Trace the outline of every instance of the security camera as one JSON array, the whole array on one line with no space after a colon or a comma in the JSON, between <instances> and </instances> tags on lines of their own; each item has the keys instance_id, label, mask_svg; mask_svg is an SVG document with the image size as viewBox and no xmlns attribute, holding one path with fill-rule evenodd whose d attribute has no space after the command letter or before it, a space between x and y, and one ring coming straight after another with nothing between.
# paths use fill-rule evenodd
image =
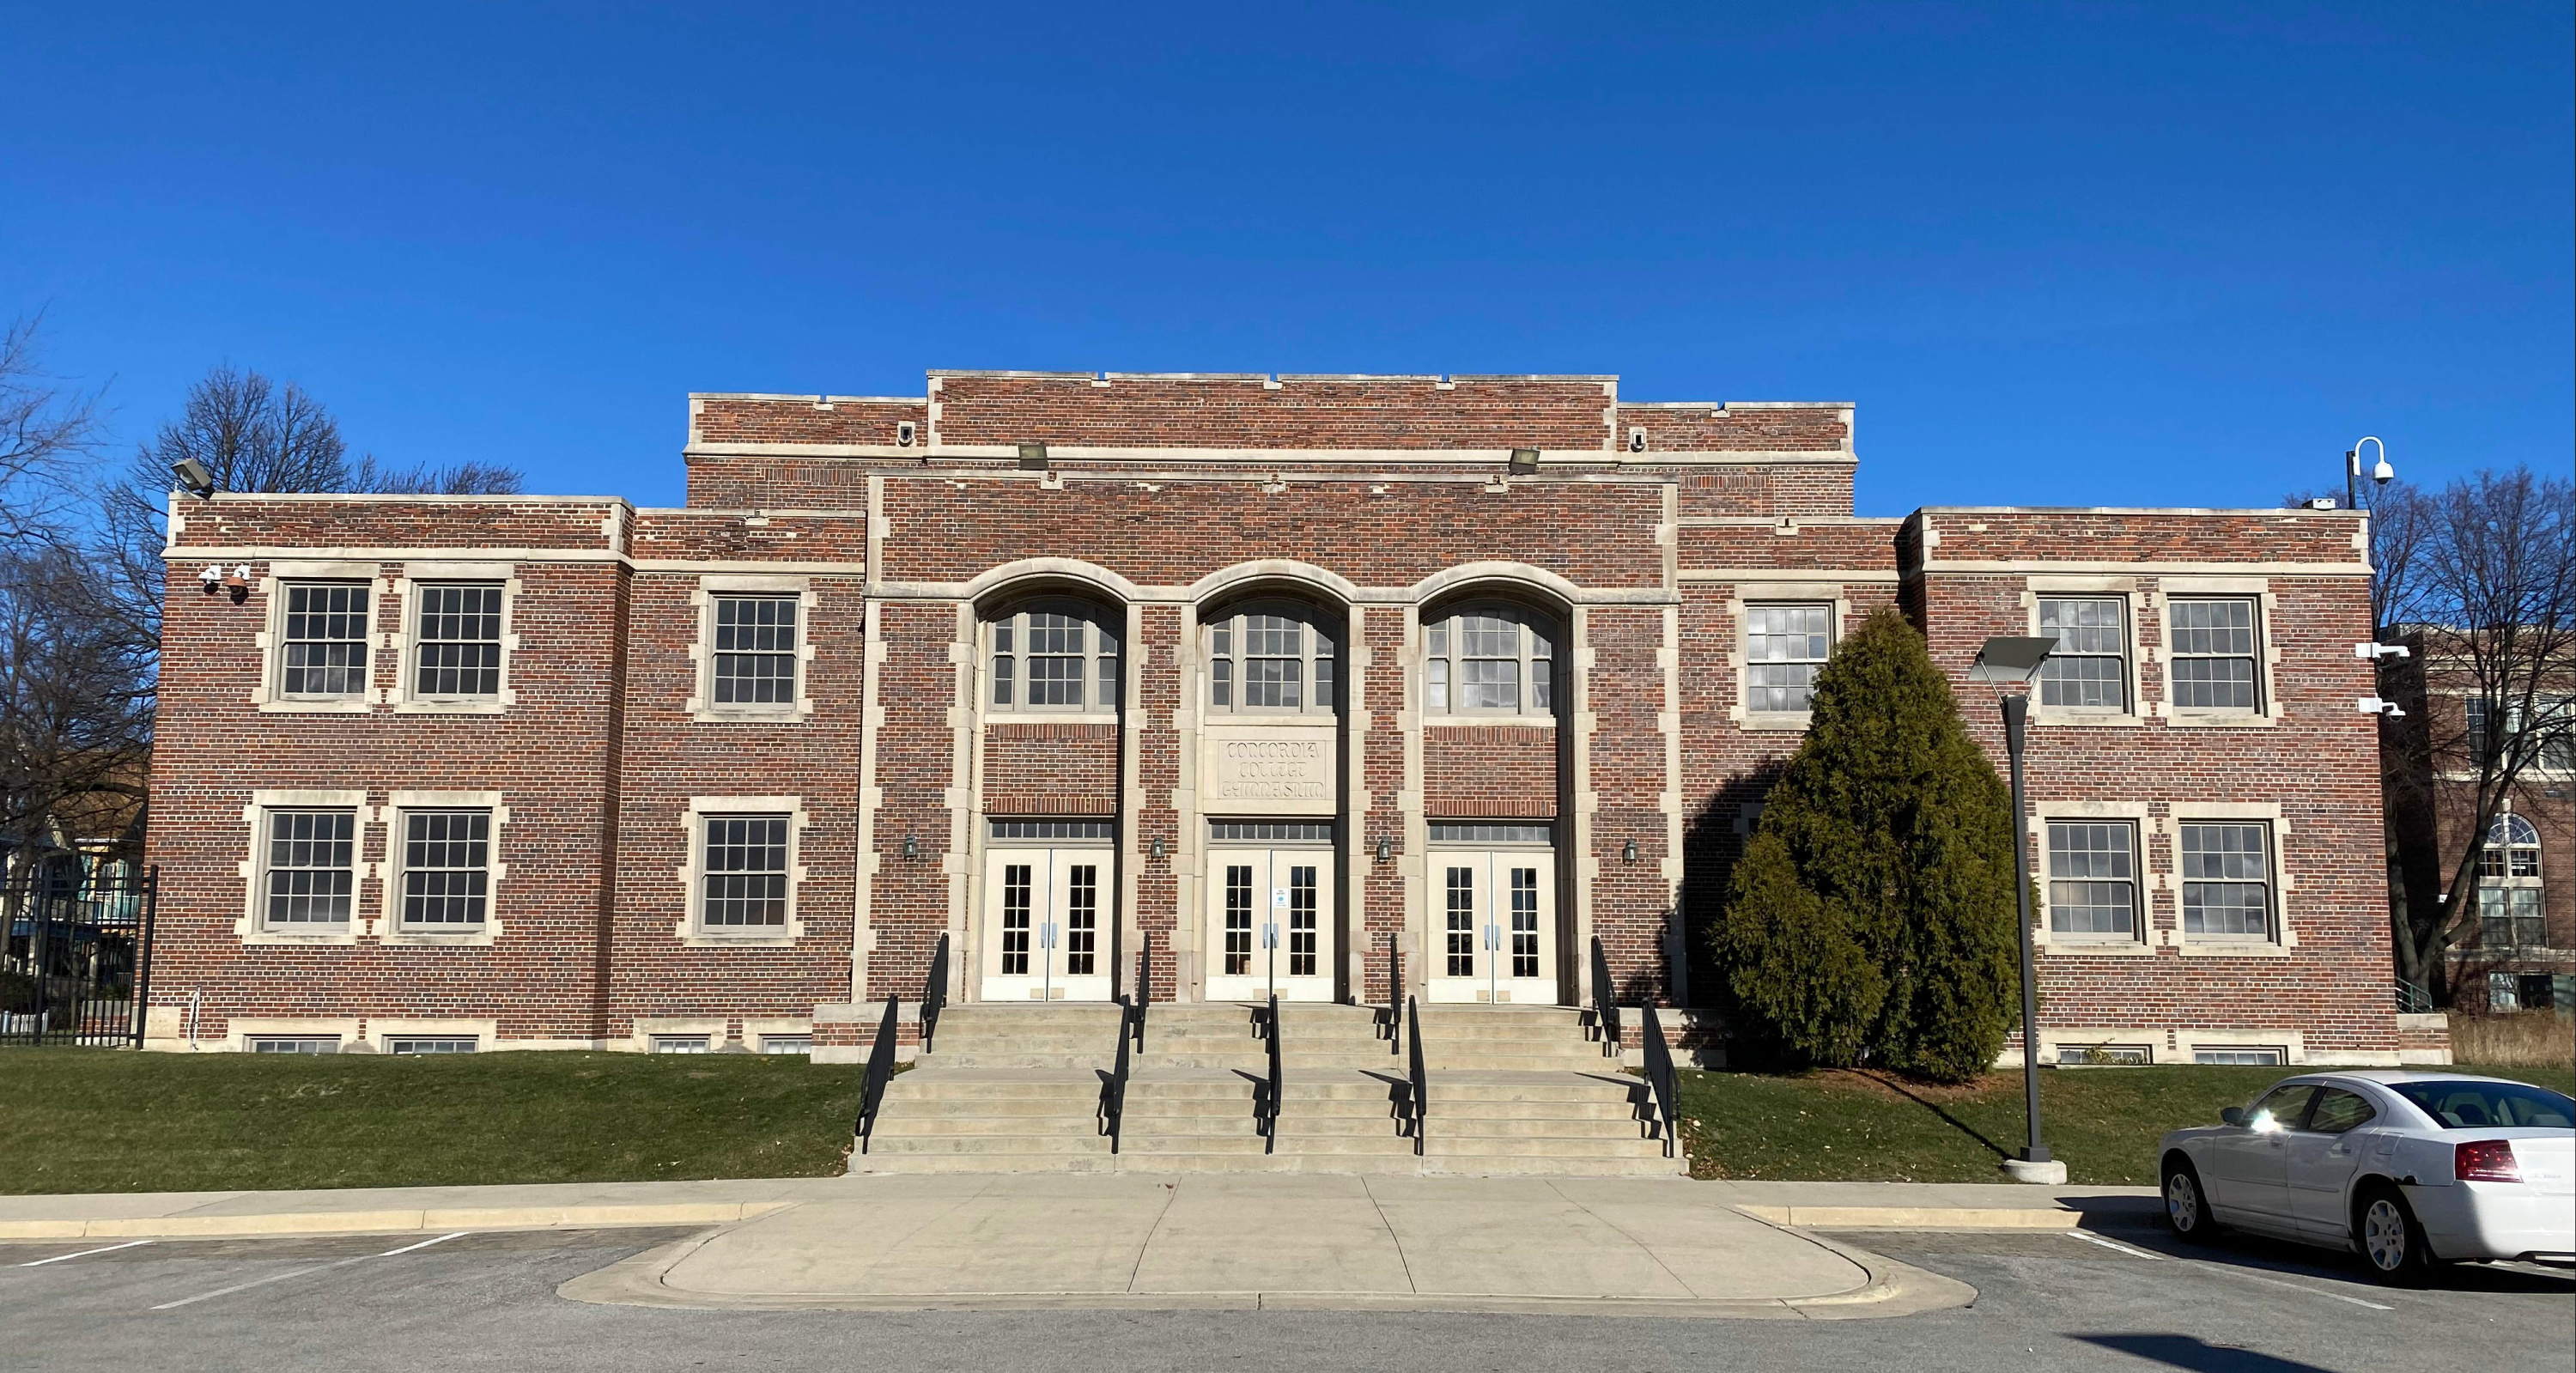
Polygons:
<instances>
[{"instance_id":1,"label":"security camera","mask_svg":"<svg viewBox=\"0 0 2576 1373\"><path fill-rule=\"evenodd\" d=\"M219 566L209 565L199 573L199 580L203 591L209 595L217 593L224 576Z\"/></svg>"},{"instance_id":2,"label":"security camera","mask_svg":"<svg viewBox=\"0 0 2576 1373\"><path fill-rule=\"evenodd\" d=\"M2356 708L2360 713L2381 715L2390 718L2401 718L2406 714L2397 703L2389 701L2373 696L2368 696L2356 699Z\"/></svg>"},{"instance_id":3,"label":"security camera","mask_svg":"<svg viewBox=\"0 0 2576 1373\"><path fill-rule=\"evenodd\" d=\"M1641 453L1647 450L1647 431L1642 427L1631 427L1628 432L1628 451Z\"/></svg>"},{"instance_id":4,"label":"security camera","mask_svg":"<svg viewBox=\"0 0 2576 1373\"><path fill-rule=\"evenodd\" d=\"M896 427L897 446L908 447L914 443L916 432L915 421L899 421Z\"/></svg>"},{"instance_id":5,"label":"security camera","mask_svg":"<svg viewBox=\"0 0 2576 1373\"><path fill-rule=\"evenodd\" d=\"M173 475L183 488L199 498L210 498L216 489L213 475L202 462L193 458L183 458L171 464Z\"/></svg>"},{"instance_id":6,"label":"security camera","mask_svg":"<svg viewBox=\"0 0 2576 1373\"><path fill-rule=\"evenodd\" d=\"M2353 655L2359 659L2372 660L2391 658L2403 660L2411 658L2411 649L2404 645L2369 642L2361 642L2353 645Z\"/></svg>"},{"instance_id":7,"label":"security camera","mask_svg":"<svg viewBox=\"0 0 2576 1373\"><path fill-rule=\"evenodd\" d=\"M2395 474L2393 467L2384 457L2375 465L2371 473L2373 481L2378 484L2384 485L2392 480Z\"/></svg>"}]
</instances>

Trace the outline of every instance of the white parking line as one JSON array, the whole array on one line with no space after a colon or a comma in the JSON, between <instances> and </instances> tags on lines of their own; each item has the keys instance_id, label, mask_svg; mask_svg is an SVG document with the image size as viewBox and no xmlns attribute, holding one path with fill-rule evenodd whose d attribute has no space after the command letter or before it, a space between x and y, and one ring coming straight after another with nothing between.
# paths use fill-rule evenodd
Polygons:
<instances>
[{"instance_id":1,"label":"white parking line","mask_svg":"<svg viewBox=\"0 0 2576 1373\"><path fill-rule=\"evenodd\" d=\"M237 1284L151 1307L152 1311L172 1310L214 1298L236 1293L272 1283L365 1261L372 1258L387 1257L413 1252L472 1232L453 1232L375 1254L364 1254L329 1263L313 1265Z\"/></svg>"},{"instance_id":2,"label":"white parking line","mask_svg":"<svg viewBox=\"0 0 2576 1373\"><path fill-rule=\"evenodd\" d=\"M27 1267L42 1266L78 1258L151 1244L154 1241L146 1239L66 1254L20 1264Z\"/></svg>"},{"instance_id":3,"label":"white parking line","mask_svg":"<svg viewBox=\"0 0 2576 1373\"><path fill-rule=\"evenodd\" d=\"M2131 1247L2079 1229L2064 1231L2070 1237L2138 1258L2159 1261L2165 1260L2168 1256Z\"/></svg>"},{"instance_id":4,"label":"white parking line","mask_svg":"<svg viewBox=\"0 0 2576 1373\"><path fill-rule=\"evenodd\" d=\"M2240 1268L2227 1267L2225 1276L2230 1280L2249 1280L2343 1302L2378 1311L2394 1311L2394 1307L2343 1294L2321 1290L2301 1284L2247 1272Z\"/></svg>"}]
</instances>

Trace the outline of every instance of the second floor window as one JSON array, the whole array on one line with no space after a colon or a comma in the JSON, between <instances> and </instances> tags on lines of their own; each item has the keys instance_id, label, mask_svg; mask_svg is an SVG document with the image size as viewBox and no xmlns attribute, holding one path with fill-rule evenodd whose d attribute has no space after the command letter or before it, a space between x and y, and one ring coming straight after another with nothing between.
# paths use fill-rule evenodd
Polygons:
<instances>
[{"instance_id":1,"label":"second floor window","mask_svg":"<svg viewBox=\"0 0 2576 1373\"><path fill-rule=\"evenodd\" d=\"M284 586L280 691L288 697L354 697L363 695L367 687L370 590L365 583L335 582L290 582Z\"/></svg>"},{"instance_id":2,"label":"second floor window","mask_svg":"<svg viewBox=\"0 0 2576 1373\"><path fill-rule=\"evenodd\" d=\"M1245 607L1210 622L1203 631L1208 654L1209 708L1219 713L1326 714L1336 708L1336 642L1310 610L1286 604L1266 603Z\"/></svg>"},{"instance_id":3,"label":"second floor window","mask_svg":"<svg viewBox=\"0 0 2576 1373\"><path fill-rule=\"evenodd\" d=\"M1058 603L1024 607L991 621L991 704L1000 709L1042 711L1112 711L1120 702L1119 642L1098 613L1080 604Z\"/></svg>"},{"instance_id":4,"label":"second floor window","mask_svg":"<svg viewBox=\"0 0 2576 1373\"><path fill-rule=\"evenodd\" d=\"M2042 636L2056 635L2057 643L2042 664L2039 677L2040 703L2045 706L2118 711L2128 709L2128 637L2124 599L2116 597L2040 598L2037 608L2037 633Z\"/></svg>"},{"instance_id":5,"label":"second floor window","mask_svg":"<svg viewBox=\"0 0 2576 1373\"><path fill-rule=\"evenodd\" d=\"M1514 606L1466 607L1432 620L1425 628L1425 701L1431 713L1545 713L1554 710L1554 633L1544 620Z\"/></svg>"},{"instance_id":6,"label":"second floor window","mask_svg":"<svg viewBox=\"0 0 2576 1373\"><path fill-rule=\"evenodd\" d=\"M713 700L718 707L793 707L797 699L799 597L792 595L718 596L714 603Z\"/></svg>"},{"instance_id":7,"label":"second floor window","mask_svg":"<svg viewBox=\"0 0 2576 1373\"><path fill-rule=\"evenodd\" d=\"M2173 707L2186 710L2256 712L2260 710L2256 600L2249 597L2176 597L2167 602L2172 651Z\"/></svg>"},{"instance_id":8,"label":"second floor window","mask_svg":"<svg viewBox=\"0 0 2576 1373\"><path fill-rule=\"evenodd\" d=\"M1747 711L1769 713L1804 713L1812 709L1815 679L1829 653L1832 641L1833 607L1829 604L1755 604L1747 609Z\"/></svg>"},{"instance_id":9,"label":"second floor window","mask_svg":"<svg viewBox=\"0 0 2576 1373\"><path fill-rule=\"evenodd\" d=\"M500 692L502 641L501 618L502 586L497 583L420 583L415 590L416 605L413 696L426 699L497 697Z\"/></svg>"}]
</instances>

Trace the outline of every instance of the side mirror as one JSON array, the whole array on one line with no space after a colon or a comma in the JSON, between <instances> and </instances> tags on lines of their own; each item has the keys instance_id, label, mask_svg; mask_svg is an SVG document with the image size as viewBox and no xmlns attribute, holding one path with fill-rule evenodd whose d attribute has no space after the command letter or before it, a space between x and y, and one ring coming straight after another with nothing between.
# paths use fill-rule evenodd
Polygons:
<instances>
[{"instance_id":1,"label":"side mirror","mask_svg":"<svg viewBox=\"0 0 2576 1373\"><path fill-rule=\"evenodd\" d=\"M2242 1107L2230 1106L2223 1109L2221 1113L2222 1123L2231 1126L2244 1126L2247 1121L2246 1113Z\"/></svg>"}]
</instances>

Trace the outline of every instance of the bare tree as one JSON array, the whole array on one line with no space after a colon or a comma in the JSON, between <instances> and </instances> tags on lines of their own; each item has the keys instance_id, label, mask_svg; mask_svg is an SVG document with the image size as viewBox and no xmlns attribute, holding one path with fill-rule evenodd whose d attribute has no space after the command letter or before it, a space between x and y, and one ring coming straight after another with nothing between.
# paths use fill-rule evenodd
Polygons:
<instances>
[{"instance_id":1,"label":"bare tree","mask_svg":"<svg viewBox=\"0 0 2576 1373\"><path fill-rule=\"evenodd\" d=\"M67 544L29 544L0 553L0 860L49 847L58 830L77 830L132 811L143 796L152 692L150 655L98 609L103 588L80 551Z\"/></svg>"},{"instance_id":2,"label":"bare tree","mask_svg":"<svg viewBox=\"0 0 2576 1373\"><path fill-rule=\"evenodd\" d=\"M0 544L13 548L43 528L59 486L53 481L72 460L90 453L97 439L96 394L84 395L61 386L41 365L41 315L12 321L0 334Z\"/></svg>"},{"instance_id":3,"label":"bare tree","mask_svg":"<svg viewBox=\"0 0 2576 1373\"><path fill-rule=\"evenodd\" d=\"M2479 876L2490 827L2538 767L2564 767L2576 753L2576 487L2518 469L2455 481L2435 496L2412 490L2384 493L2375 515L2385 521L2375 540L2382 640L2408 642L2416 656L2405 668L2421 707L2383 742L2392 774L2391 827L2398 854L2392 924L2399 975L2448 1002L2450 952L2477 931ZM2438 793L2459 796L2467 830L2457 851L2445 854L2433 817Z\"/></svg>"}]
</instances>

